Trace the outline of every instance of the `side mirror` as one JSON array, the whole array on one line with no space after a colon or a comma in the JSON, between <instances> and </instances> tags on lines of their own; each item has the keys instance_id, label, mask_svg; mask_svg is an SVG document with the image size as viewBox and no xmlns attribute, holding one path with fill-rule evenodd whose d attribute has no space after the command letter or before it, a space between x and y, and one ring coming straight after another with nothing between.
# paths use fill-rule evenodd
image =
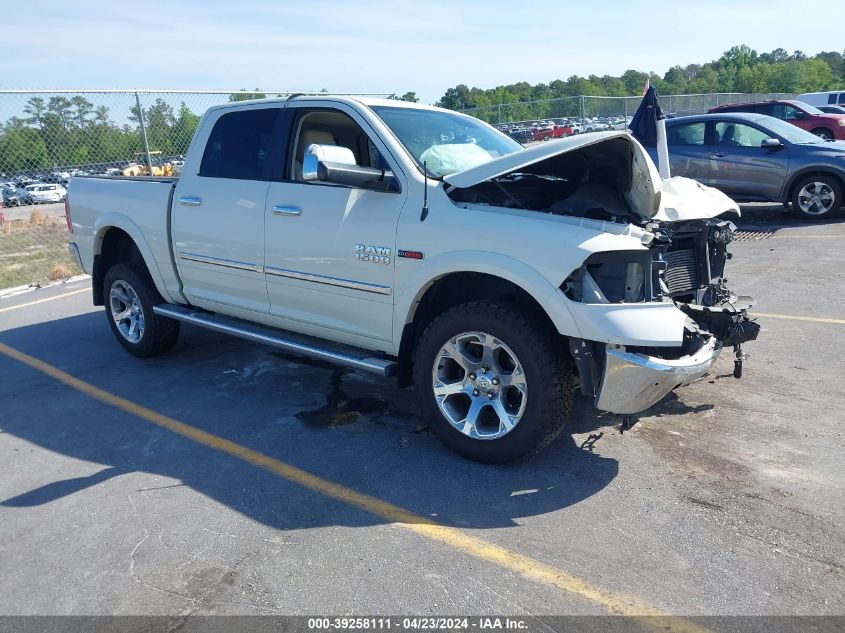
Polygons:
<instances>
[{"instance_id":1,"label":"side mirror","mask_svg":"<svg viewBox=\"0 0 845 633\"><path fill-rule=\"evenodd\" d=\"M761 143L761 148L769 150L775 150L783 148L783 143L779 139L775 138L766 138Z\"/></svg>"},{"instance_id":2,"label":"side mirror","mask_svg":"<svg viewBox=\"0 0 845 633\"><path fill-rule=\"evenodd\" d=\"M365 167L357 165L352 151L346 147L314 144L307 148L303 161L302 172L304 181L318 181L388 193L398 193L402 191L397 179L391 171Z\"/></svg>"},{"instance_id":3,"label":"side mirror","mask_svg":"<svg viewBox=\"0 0 845 633\"><path fill-rule=\"evenodd\" d=\"M803 111L799 110L795 110L793 118L797 120L803 119L805 117L805 113Z\"/></svg>"}]
</instances>

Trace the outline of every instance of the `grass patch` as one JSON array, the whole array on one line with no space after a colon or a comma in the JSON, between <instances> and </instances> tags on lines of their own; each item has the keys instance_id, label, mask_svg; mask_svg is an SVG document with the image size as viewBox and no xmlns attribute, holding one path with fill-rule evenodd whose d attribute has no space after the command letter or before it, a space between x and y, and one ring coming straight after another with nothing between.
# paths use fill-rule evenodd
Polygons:
<instances>
[{"instance_id":1,"label":"grass patch","mask_svg":"<svg viewBox=\"0 0 845 633\"><path fill-rule=\"evenodd\" d=\"M64 218L46 218L34 212L29 219L6 221L0 228L0 289L20 285L29 285L64 279L82 272L68 252L68 232Z\"/></svg>"}]
</instances>

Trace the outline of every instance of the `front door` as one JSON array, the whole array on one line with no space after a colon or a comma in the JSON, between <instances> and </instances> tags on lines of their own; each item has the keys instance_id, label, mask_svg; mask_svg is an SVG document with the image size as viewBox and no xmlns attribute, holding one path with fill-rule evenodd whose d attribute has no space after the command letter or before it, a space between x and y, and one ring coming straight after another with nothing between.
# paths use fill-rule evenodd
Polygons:
<instances>
[{"instance_id":1,"label":"front door","mask_svg":"<svg viewBox=\"0 0 845 633\"><path fill-rule=\"evenodd\" d=\"M789 151L786 146L776 149L761 148L761 143L772 135L756 127L748 124L732 121L721 121L714 124L718 146L712 147L710 171L712 185L725 193L738 199L771 201L780 199L782 189L787 175L789 162Z\"/></svg>"},{"instance_id":2,"label":"front door","mask_svg":"<svg viewBox=\"0 0 845 633\"><path fill-rule=\"evenodd\" d=\"M344 146L353 151L357 165L390 169L399 175L384 146L362 118L352 109L339 105L335 108L291 107L291 146L283 180L270 183L266 205L265 272L271 314L289 320L287 326L292 329L354 343L361 337L392 341L395 245L398 218L407 197L407 186L403 183L401 193L386 193L302 179L302 162L305 151L311 143Z\"/></svg>"}]
</instances>

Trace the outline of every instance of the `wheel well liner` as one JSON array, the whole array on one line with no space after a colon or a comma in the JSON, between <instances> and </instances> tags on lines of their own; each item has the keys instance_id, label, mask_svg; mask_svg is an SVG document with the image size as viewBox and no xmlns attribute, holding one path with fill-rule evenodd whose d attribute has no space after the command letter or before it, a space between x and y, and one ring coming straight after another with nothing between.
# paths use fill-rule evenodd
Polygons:
<instances>
[{"instance_id":1,"label":"wheel well liner","mask_svg":"<svg viewBox=\"0 0 845 633\"><path fill-rule=\"evenodd\" d=\"M556 332L552 321L540 304L530 293L508 280L491 274L474 272L458 272L445 275L433 281L421 297L415 309L413 319L404 326L399 347L397 380L400 388L409 387L412 382L412 356L417 341L427 327L438 315L455 306L484 299L491 299L505 301L515 304L535 315Z\"/></svg>"},{"instance_id":2,"label":"wheel well liner","mask_svg":"<svg viewBox=\"0 0 845 633\"><path fill-rule=\"evenodd\" d=\"M94 305L104 305L103 282L107 272L114 264L126 262L140 264L146 271L146 266L140 251L131 236L120 228L112 227L107 229L102 236L99 251L94 257L92 273L93 301Z\"/></svg>"}]
</instances>

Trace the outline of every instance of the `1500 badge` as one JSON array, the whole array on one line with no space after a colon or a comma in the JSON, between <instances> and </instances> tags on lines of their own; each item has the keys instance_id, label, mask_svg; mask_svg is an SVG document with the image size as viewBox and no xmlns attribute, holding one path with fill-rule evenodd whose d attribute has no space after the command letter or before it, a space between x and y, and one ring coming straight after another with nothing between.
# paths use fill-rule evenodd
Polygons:
<instances>
[{"instance_id":1,"label":"1500 badge","mask_svg":"<svg viewBox=\"0 0 845 633\"><path fill-rule=\"evenodd\" d=\"M391 249L386 247L361 244L355 244L355 255L357 260L361 261L385 264L391 264Z\"/></svg>"}]
</instances>

